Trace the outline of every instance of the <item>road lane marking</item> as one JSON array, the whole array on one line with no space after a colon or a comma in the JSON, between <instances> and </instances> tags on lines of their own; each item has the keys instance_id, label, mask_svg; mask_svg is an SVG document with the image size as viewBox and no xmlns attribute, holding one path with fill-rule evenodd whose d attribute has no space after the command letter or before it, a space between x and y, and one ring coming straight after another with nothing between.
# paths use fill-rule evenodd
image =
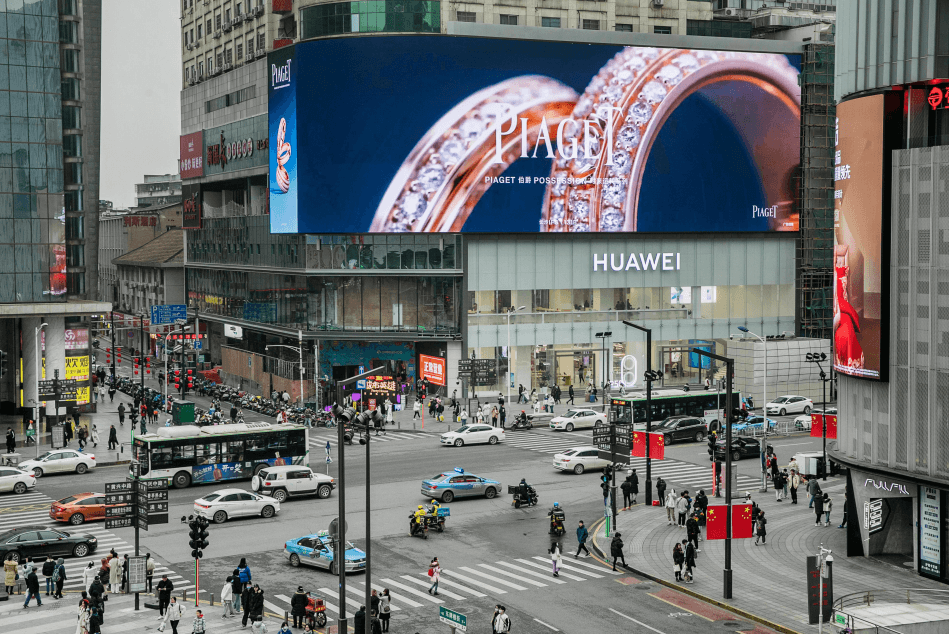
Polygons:
<instances>
[{"instance_id":1,"label":"road lane marking","mask_svg":"<svg viewBox=\"0 0 949 634\"><path fill-rule=\"evenodd\" d=\"M499 569L487 564L479 564L479 567L489 570L497 574L513 578L523 583L527 583L539 587L546 587L547 584L532 579L528 579L522 576L506 570Z\"/></svg>"},{"instance_id":2,"label":"road lane marking","mask_svg":"<svg viewBox=\"0 0 949 634\"><path fill-rule=\"evenodd\" d=\"M379 582L396 587L410 594L418 596L433 602L439 602L437 599L405 585L392 579L382 578ZM423 604L404 596L399 598L397 594L393 599L393 603L401 601L412 607L421 607L425 604Z\"/></svg>"},{"instance_id":3,"label":"road lane marking","mask_svg":"<svg viewBox=\"0 0 949 634\"><path fill-rule=\"evenodd\" d=\"M629 620L658 634L666 634L660 630L659 630L639 621L612 608L609 608L610 611Z\"/></svg>"},{"instance_id":4,"label":"road lane marking","mask_svg":"<svg viewBox=\"0 0 949 634\"><path fill-rule=\"evenodd\" d=\"M514 560L526 565L552 572L552 566L549 562L547 565L542 565L536 562L524 559L518 559ZM578 581L586 581L587 579L561 571L559 576ZM538 558L543 561L549 561L544 558Z\"/></svg>"},{"instance_id":5,"label":"road lane marking","mask_svg":"<svg viewBox=\"0 0 949 634\"><path fill-rule=\"evenodd\" d=\"M561 569L566 569L579 574L584 574L594 578L603 578L603 575L582 569L576 568L571 565L565 563L561 565ZM540 556L536 556L532 558L540 561L546 561L546 558ZM618 574L626 574L624 573L615 573ZM609 572L612 574L612 571Z\"/></svg>"},{"instance_id":6,"label":"road lane marking","mask_svg":"<svg viewBox=\"0 0 949 634\"><path fill-rule=\"evenodd\" d=\"M431 586L431 583L412 577L409 575L403 575L399 577L409 582L428 588ZM445 594L444 595L457 600L464 600L467 598L465 597L440 588L439 595ZM465 588L465 590L470 592L477 596L481 597L486 596L479 592Z\"/></svg>"},{"instance_id":7,"label":"road lane marking","mask_svg":"<svg viewBox=\"0 0 949 634\"><path fill-rule=\"evenodd\" d=\"M556 628L538 619L534 618L533 620L538 623L550 629L555 632L559 632L560 631Z\"/></svg>"},{"instance_id":8,"label":"road lane marking","mask_svg":"<svg viewBox=\"0 0 949 634\"><path fill-rule=\"evenodd\" d=\"M507 591L460 574L454 571L444 571L443 569L442 575L448 574L453 577L455 577L465 582L485 589L498 594L506 594Z\"/></svg>"},{"instance_id":9,"label":"road lane marking","mask_svg":"<svg viewBox=\"0 0 949 634\"><path fill-rule=\"evenodd\" d=\"M526 587L496 578L488 574L469 567L460 567L459 569L471 574L486 578L492 582L508 587L514 590L522 591L527 589Z\"/></svg>"},{"instance_id":10,"label":"road lane marking","mask_svg":"<svg viewBox=\"0 0 949 634\"><path fill-rule=\"evenodd\" d=\"M523 575L530 575L543 578L549 583L564 584L568 582L552 577L550 574L544 574L530 570L526 570L505 561L498 561L497 564L503 566L511 568ZM487 568L491 567L483 564L481 565ZM524 581L529 581L526 579L521 579Z\"/></svg>"}]
</instances>

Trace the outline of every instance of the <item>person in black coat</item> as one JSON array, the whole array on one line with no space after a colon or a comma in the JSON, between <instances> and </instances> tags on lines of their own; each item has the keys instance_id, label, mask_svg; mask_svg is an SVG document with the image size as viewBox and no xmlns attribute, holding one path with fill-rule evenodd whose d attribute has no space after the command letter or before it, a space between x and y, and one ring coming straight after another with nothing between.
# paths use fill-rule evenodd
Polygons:
<instances>
[{"instance_id":1,"label":"person in black coat","mask_svg":"<svg viewBox=\"0 0 949 634\"><path fill-rule=\"evenodd\" d=\"M93 607L98 609L100 624L104 622L104 613L105 609L103 597L104 593L104 587L98 577L95 577L89 589L90 602Z\"/></svg>"},{"instance_id":2,"label":"person in black coat","mask_svg":"<svg viewBox=\"0 0 949 634\"><path fill-rule=\"evenodd\" d=\"M665 499L665 493L667 486L665 481L661 478L662 477L658 478L655 486L657 495L656 499L659 501L659 505L661 508L664 507Z\"/></svg>"},{"instance_id":3,"label":"person in black coat","mask_svg":"<svg viewBox=\"0 0 949 634\"><path fill-rule=\"evenodd\" d=\"M251 605L254 592L254 588L249 585L242 590L241 599L243 609L242 626L246 626L251 614Z\"/></svg>"},{"instance_id":4,"label":"person in black coat","mask_svg":"<svg viewBox=\"0 0 949 634\"><path fill-rule=\"evenodd\" d=\"M304 591L302 586L299 586L296 592L291 598L291 614L293 617L293 627L298 628L302 628L308 602L307 594Z\"/></svg>"},{"instance_id":5,"label":"person in black coat","mask_svg":"<svg viewBox=\"0 0 949 634\"><path fill-rule=\"evenodd\" d=\"M117 447L118 443L117 436L117 432L113 424L110 428L108 440L108 446L109 450L113 450Z\"/></svg>"},{"instance_id":6,"label":"person in black coat","mask_svg":"<svg viewBox=\"0 0 949 634\"><path fill-rule=\"evenodd\" d=\"M621 533L617 532L612 539L610 548L611 552L613 571L616 571L616 566L617 560L622 560L623 567L628 567L625 561L623 550L624 544L621 538Z\"/></svg>"},{"instance_id":7,"label":"person in black coat","mask_svg":"<svg viewBox=\"0 0 949 634\"><path fill-rule=\"evenodd\" d=\"M161 580L157 585L159 604L159 612L163 617L165 609L166 609L170 602L172 592L174 588L173 583L168 579L167 575L163 575Z\"/></svg>"},{"instance_id":8,"label":"person in black coat","mask_svg":"<svg viewBox=\"0 0 949 634\"><path fill-rule=\"evenodd\" d=\"M37 606L41 606L42 604L40 597L39 582L36 572L36 568L35 565L27 576L26 581L27 593L24 607L29 607L29 602L31 597L35 597L37 601Z\"/></svg>"},{"instance_id":9,"label":"person in black coat","mask_svg":"<svg viewBox=\"0 0 949 634\"><path fill-rule=\"evenodd\" d=\"M365 628L366 610L365 606L361 606L358 611L354 615L353 621L354 623L354 631L357 633L365 633Z\"/></svg>"},{"instance_id":10,"label":"person in black coat","mask_svg":"<svg viewBox=\"0 0 949 634\"><path fill-rule=\"evenodd\" d=\"M685 575L686 583L693 583L693 577L692 570L696 567L695 558L696 549L690 540L685 547Z\"/></svg>"},{"instance_id":11,"label":"person in black coat","mask_svg":"<svg viewBox=\"0 0 949 634\"><path fill-rule=\"evenodd\" d=\"M250 617L252 621L262 621L264 606L264 592L255 583L250 599Z\"/></svg>"},{"instance_id":12,"label":"person in black coat","mask_svg":"<svg viewBox=\"0 0 949 634\"><path fill-rule=\"evenodd\" d=\"M629 481L630 479L631 484L632 504L637 504L637 496L639 492L639 479L635 469L633 469L631 475L628 476Z\"/></svg>"},{"instance_id":13,"label":"person in black coat","mask_svg":"<svg viewBox=\"0 0 949 634\"><path fill-rule=\"evenodd\" d=\"M686 522L687 536L688 545L694 544L697 553L699 551L698 547L699 525L697 514L693 513Z\"/></svg>"},{"instance_id":14,"label":"person in black coat","mask_svg":"<svg viewBox=\"0 0 949 634\"><path fill-rule=\"evenodd\" d=\"M235 611L240 610L243 589L244 585L240 579L239 570L235 568L231 576L227 577L226 581L230 583L233 596L233 607Z\"/></svg>"}]
</instances>

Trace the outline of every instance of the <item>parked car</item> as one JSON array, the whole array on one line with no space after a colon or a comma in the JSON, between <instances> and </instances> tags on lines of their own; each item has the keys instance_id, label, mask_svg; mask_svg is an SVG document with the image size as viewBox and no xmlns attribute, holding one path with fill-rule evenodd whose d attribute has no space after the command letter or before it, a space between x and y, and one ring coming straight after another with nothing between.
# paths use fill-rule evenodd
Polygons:
<instances>
[{"instance_id":1,"label":"parked car","mask_svg":"<svg viewBox=\"0 0 949 634\"><path fill-rule=\"evenodd\" d=\"M51 519L62 522L68 522L73 525L80 525L87 521L106 519L106 506L122 506L120 505L106 505L104 493L85 492L73 495L54 502L50 506L49 515Z\"/></svg>"},{"instance_id":2,"label":"parked car","mask_svg":"<svg viewBox=\"0 0 949 634\"><path fill-rule=\"evenodd\" d=\"M809 414L813 408L813 401L802 396L790 395L786 395L774 399L765 405L765 414L775 414L783 416L790 413L800 413Z\"/></svg>"},{"instance_id":3,"label":"parked car","mask_svg":"<svg viewBox=\"0 0 949 634\"><path fill-rule=\"evenodd\" d=\"M686 416L674 416L666 419L657 425L653 426L652 432L663 434L666 445L678 441L686 441L703 442L707 434L705 419Z\"/></svg>"},{"instance_id":4,"label":"parked car","mask_svg":"<svg viewBox=\"0 0 949 634\"><path fill-rule=\"evenodd\" d=\"M73 472L81 475L96 466L96 460L94 455L67 448L49 451L34 459L26 460L18 464L20 469L31 471L38 478L47 474Z\"/></svg>"},{"instance_id":5,"label":"parked car","mask_svg":"<svg viewBox=\"0 0 949 634\"><path fill-rule=\"evenodd\" d=\"M570 409L563 415L552 418L549 425L551 430L563 430L570 432L577 428L592 428L598 423L606 423L606 418L604 413L584 408Z\"/></svg>"},{"instance_id":6,"label":"parked car","mask_svg":"<svg viewBox=\"0 0 949 634\"><path fill-rule=\"evenodd\" d=\"M487 443L493 445L505 439L505 433L503 429L481 424L461 426L456 430L443 434L440 439L441 444L450 445L461 447L466 444L470 444Z\"/></svg>"},{"instance_id":7,"label":"parked car","mask_svg":"<svg viewBox=\"0 0 949 634\"><path fill-rule=\"evenodd\" d=\"M588 470L592 470L600 469L611 464L610 461L599 458L597 447L587 446L582 446L569 449L560 453L555 454L553 458L553 467L561 471L571 471L576 474L581 474Z\"/></svg>"},{"instance_id":8,"label":"parked car","mask_svg":"<svg viewBox=\"0 0 949 634\"><path fill-rule=\"evenodd\" d=\"M812 425L812 416L821 414L825 411L817 409L812 411L808 414L799 416L795 418L795 428L802 430L810 430ZM826 411L828 415L837 415L838 411L837 408L828 408Z\"/></svg>"},{"instance_id":9,"label":"parked car","mask_svg":"<svg viewBox=\"0 0 949 634\"><path fill-rule=\"evenodd\" d=\"M758 439L741 437L732 439L731 454L733 460L738 460L748 457L760 457L761 446ZM715 453L716 460L725 460L725 439L717 441Z\"/></svg>"},{"instance_id":10,"label":"parked car","mask_svg":"<svg viewBox=\"0 0 949 634\"><path fill-rule=\"evenodd\" d=\"M6 560L11 554L14 561L21 561L28 557L32 557L34 561L40 561L48 556L58 557L73 556L81 558L92 554L98 545L96 537L90 534L72 534L64 531L38 526L27 526L10 530L0 534L0 560Z\"/></svg>"},{"instance_id":11,"label":"parked car","mask_svg":"<svg viewBox=\"0 0 949 634\"><path fill-rule=\"evenodd\" d=\"M289 497L309 495L315 495L320 498L328 498L335 487L335 479L327 475L314 472L310 467L298 465L271 466L261 470L252 480L252 489L259 494L272 497L279 502L284 502Z\"/></svg>"},{"instance_id":12,"label":"parked car","mask_svg":"<svg viewBox=\"0 0 949 634\"><path fill-rule=\"evenodd\" d=\"M222 523L233 517L250 516L272 517L280 511L280 502L275 499L238 489L221 489L195 500L193 509L195 514L205 517L217 523Z\"/></svg>"},{"instance_id":13,"label":"parked car","mask_svg":"<svg viewBox=\"0 0 949 634\"><path fill-rule=\"evenodd\" d=\"M36 486L36 477L32 472L22 470L17 467L0 467L0 492L13 492L17 494L22 494Z\"/></svg>"}]
</instances>

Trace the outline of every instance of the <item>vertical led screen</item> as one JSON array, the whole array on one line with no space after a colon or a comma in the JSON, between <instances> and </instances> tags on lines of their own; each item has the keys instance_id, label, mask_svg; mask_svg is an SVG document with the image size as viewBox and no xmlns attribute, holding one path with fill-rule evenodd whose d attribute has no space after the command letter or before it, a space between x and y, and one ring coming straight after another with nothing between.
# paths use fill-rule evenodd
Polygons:
<instances>
[{"instance_id":1,"label":"vertical led screen","mask_svg":"<svg viewBox=\"0 0 949 634\"><path fill-rule=\"evenodd\" d=\"M884 161L885 95L874 95L843 102L837 106L837 128L835 134L835 187L834 260L835 279L833 320L835 369L839 372L854 376L879 379L884 366L882 357L885 334L883 330L884 274Z\"/></svg>"},{"instance_id":2,"label":"vertical led screen","mask_svg":"<svg viewBox=\"0 0 949 634\"><path fill-rule=\"evenodd\" d=\"M794 55L421 35L331 39L306 42L270 53L268 69L271 230L276 233L508 232L797 232L800 160L800 56Z\"/></svg>"}]
</instances>

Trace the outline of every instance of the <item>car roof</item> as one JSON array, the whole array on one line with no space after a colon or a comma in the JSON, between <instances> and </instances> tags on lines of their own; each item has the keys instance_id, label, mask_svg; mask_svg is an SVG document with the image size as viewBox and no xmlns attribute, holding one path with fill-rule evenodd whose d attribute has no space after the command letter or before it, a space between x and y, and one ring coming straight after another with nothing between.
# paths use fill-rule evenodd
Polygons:
<instances>
[{"instance_id":1,"label":"car roof","mask_svg":"<svg viewBox=\"0 0 949 634\"><path fill-rule=\"evenodd\" d=\"M304 469L311 470L310 466L304 465L279 465L275 466L269 466L260 470L265 471L272 473L276 472L280 472L292 470L300 470Z\"/></svg>"},{"instance_id":2,"label":"car roof","mask_svg":"<svg viewBox=\"0 0 949 634\"><path fill-rule=\"evenodd\" d=\"M593 446L580 446L576 447L572 447L564 450L559 453L567 451L583 451L596 450L597 448Z\"/></svg>"},{"instance_id":3,"label":"car roof","mask_svg":"<svg viewBox=\"0 0 949 634\"><path fill-rule=\"evenodd\" d=\"M251 491L247 491L243 489L235 488L229 488L225 489L218 489L210 492L206 495L215 494L219 494L224 495L222 494L237 493L252 493ZM207 497L203 496L201 497Z\"/></svg>"},{"instance_id":4,"label":"car roof","mask_svg":"<svg viewBox=\"0 0 949 634\"><path fill-rule=\"evenodd\" d=\"M100 496L104 496L104 493L85 492L72 494L64 497L72 497L78 499L84 499L90 497Z\"/></svg>"}]
</instances>

